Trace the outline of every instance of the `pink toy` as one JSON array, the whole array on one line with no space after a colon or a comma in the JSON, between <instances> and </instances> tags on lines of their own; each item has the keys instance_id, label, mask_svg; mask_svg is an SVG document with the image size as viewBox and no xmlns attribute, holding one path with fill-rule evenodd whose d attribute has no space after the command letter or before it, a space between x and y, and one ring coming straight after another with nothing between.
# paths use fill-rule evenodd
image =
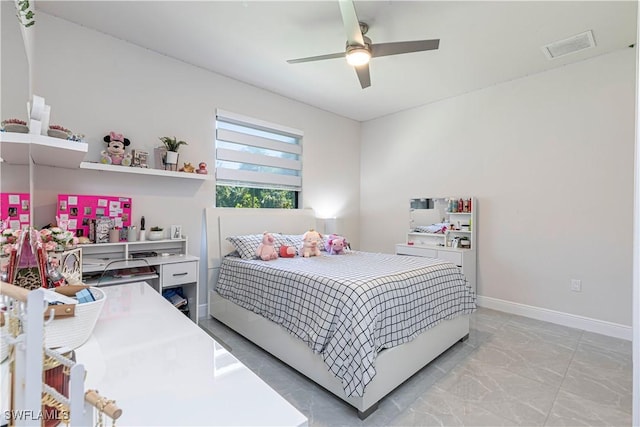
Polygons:
<instances>
[{"instance_id":1,"label":"pink toy","mask_svg":"<svg viewBox=\"0 0 640 427\"><path fill-rule=\"evenodd\" d=\"M130 144L130 140L126 138L121 134L111 131L109 135L106 135L103 139L107 144L107 150L101 152L101 158L100 162L104 164L110 164L127 166L131 165L132 158L131 154L125 152L125 148Z\"/></svg>"},{"instance_id":2,"label":"pink toy","mask_svg":"<svg viewBox=\"0 0 640 427\"><path fill-rule=\"evenodd\" d=\"M303 234L303 241L302 245L300 249L300 254L304 257L317 256L321 256L320 250L320 246L322 243L322 236L315 230L311 229Z\"/></svg>"},{"instance_id":3,"label":"pink toy","mask_svg":"<svg viewBox=\"0 0 640 427\"><path fill-rule=\"evenodd\" d=\"M335 234L331 234L328 239L325 248L328 254L333 255L344 254L348 244L345 238L341 236Z\"/></svg>"},{"instance_id":4,"label":"pink toy","mask_svg":"<svg viewBox=\"0 0 640 427\"><path fill-rule=\"evenodd\" d=\"M268 232L264 232L262 242L257 248L256 255L261 259L266 261L273 260L278 258L278 254L275 248L274 244L275 240L272 234Z\"/></svg>"},{"instance_id":5,"label":"pink toy","mask_svg":"<svg viewBox=\"0 0 640 427\"><path fill-rule=\"evenodd\" d=\"M207 165L205 162L200 162L198 166L198 169L195 170L196 173L201 174L208 174Z\"/></svg>"}]
</instances>

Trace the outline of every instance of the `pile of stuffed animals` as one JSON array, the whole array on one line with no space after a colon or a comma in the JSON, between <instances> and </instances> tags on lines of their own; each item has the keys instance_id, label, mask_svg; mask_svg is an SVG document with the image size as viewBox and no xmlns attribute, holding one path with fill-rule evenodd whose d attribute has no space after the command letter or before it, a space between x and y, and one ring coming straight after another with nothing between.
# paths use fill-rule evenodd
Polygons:
<instances>
[{"instance_id":1,"label":"pile of stuffed animals","mask_svg":"<svg viewBox=\"0 0 640 427\"><path fill-rule=\"evenodd\" d=\"M281 245L277 251L274 236L268 232L264 232L262 240L256 251L256 256L265 261L278 259L278 257L287 258L293 258L298 254L302 257L307 258L313 256L321 256L321 248L323 244L326 252L331 255L337 255L344 254L349 250L349 245L345 238L332 233L324 243L321 233L312 229L302 234L302 244L298 249L291 246Z\"/></svg>"}]
</instances>

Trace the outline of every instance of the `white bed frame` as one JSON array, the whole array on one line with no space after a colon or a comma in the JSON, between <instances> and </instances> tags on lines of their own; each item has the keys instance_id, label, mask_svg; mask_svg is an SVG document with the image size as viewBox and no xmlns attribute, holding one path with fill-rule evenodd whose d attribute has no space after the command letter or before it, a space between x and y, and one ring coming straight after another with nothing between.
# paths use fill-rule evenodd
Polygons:
<instances>
[{"instance_id":1,"label":"white bed frame","mask_svg":"<svg viewBox=\"0 0 640 427\"><path fill-rule=\"evenodd\" d=\"M239 306L220 296L215 289L221 258L235 249L225 238L232 235L257 234L266 231L290 234L300 234L311 228L316 228L316 219L312 210L232 209L211 208L206 211L209 268L213 270L213 286L209 294L209 315L225 324L251 341L356 408L361 419L365 418L377 408L379 401L418 371L458 341L465 339L469 333L469 316L467 315L444 321L422 333L419 337L400 346L381 351L375 360L376 376L366 387L363 397L346 397L340 381L330 373L320 354L316 354L303 342L275 323Z\"/></svg>"}]
</instances>

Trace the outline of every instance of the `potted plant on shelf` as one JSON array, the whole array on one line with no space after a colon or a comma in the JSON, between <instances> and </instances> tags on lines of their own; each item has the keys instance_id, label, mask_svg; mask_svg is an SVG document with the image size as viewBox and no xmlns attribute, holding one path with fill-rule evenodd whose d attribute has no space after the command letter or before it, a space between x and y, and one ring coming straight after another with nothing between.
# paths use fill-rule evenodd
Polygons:
<instances>
[{"instance_id":1,"label":"potted plant on shelf","mask_svg":"<svg viewBox=\"0 0 640 427\"><path fill-rule=\"evenodd\" d=\"M148 239L152 241L158 240L162 240L164 236L164 232L162 227L156 226L149 228L149 232Z\"/></svg>"},{"instance_id":2,"label":"potted plant on shelf","mask_svg":"<svg viewBox=\"0 0 640 427\"><path fill-rule=\"evenodd\" d=\"M163 143L167 151L165 157L165 169L168 165L170 170L177 170L178 158L178 150L181 145L188 145L186 141L179 140L175 137L165 137L167 136L159 138Z\"/></svg>"}]
</instances>

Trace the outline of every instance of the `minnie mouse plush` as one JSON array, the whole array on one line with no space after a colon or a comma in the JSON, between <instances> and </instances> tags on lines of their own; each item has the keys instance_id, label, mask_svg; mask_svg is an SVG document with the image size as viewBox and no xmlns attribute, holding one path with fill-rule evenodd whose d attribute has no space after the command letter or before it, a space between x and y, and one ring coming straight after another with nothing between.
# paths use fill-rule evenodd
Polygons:
<instances>
[{"instance_id":1,"label":"minnie mouse plush","mask_svg":"<svg viewBox=\"0 0 640 427\"><path fill-rule=\"evenodd\" d=\"M107 150L101 152L101 163L127 166L131 165L132 158L131 154L125 153L125 147L130 146L130 140L126 138L121 134L112 131L109 135L105 136L104 140L107 144Z\"/></svg>"}]
</instances>

